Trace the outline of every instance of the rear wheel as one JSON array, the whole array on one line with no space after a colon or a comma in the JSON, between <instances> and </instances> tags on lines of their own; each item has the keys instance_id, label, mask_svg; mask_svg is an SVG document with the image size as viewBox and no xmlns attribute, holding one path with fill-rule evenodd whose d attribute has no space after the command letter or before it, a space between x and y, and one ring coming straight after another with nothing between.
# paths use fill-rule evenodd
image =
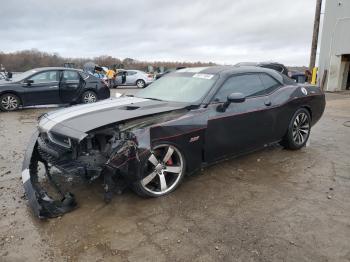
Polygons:
<instances>
[{"instance_id":1,"label":"rear wheel","mask_svg":"<svg viewBox=\"0 0 350 262\"><path fill-rule=\"evenodd\" d=\"M311 129L311 118L309 113L307 109L303 108L301 108L296 111L289 125L288 131L282 142L282 145L286 148L290 149L295 150L302 148L307 142L309 138Z\"/></svg>"},{"instance_id":2,"label":"rear wheel","mask_svg":"<svg viewBox=\"0 0 350 262\"><path fill-rule=\"evenodd\" d=\"M145 86L146 85L144 80L140 79L136 81L136 84L138 88L144 88Z\"/></svg>"},{"instance_id":3,"label":"rear wheel","mask_svg":"<svg viewBox=\"0 0 350 262\"><path fill-rule=\"evenodd\" d=\"M166 144L156 146L153 150L152 153L145 164L142 176L140 180L134 183L133 188L136 193L142 196L157 197L165 195L175 190L180 184L184 176L185 172L185 159L182 153L175 146Z\"/></svg>"},{"instance_id":4,"label":"rear wheel","mask_svg":"<svg viewBox=\"0 0 350 262\"><path fill-rule=\"evenodd\" d=\"M12 111L17 110L20 104L20 99L16 95L9 93L8 94L4 94L0 96L0 109L3 111Z\"/></svg>"},{"instance_id":5,"label":"rear wheel","mask_svg":"<svg viewBox=\"0 0 350 262\"><path fill-rule=\"evenodd\" d=\"M82 98L82 103L86 103L85 104L89 103L93 103L97 101L98 100L97 97L96 93L92 91L87 91L83 93Z\"/></svg>"}]
</instances>

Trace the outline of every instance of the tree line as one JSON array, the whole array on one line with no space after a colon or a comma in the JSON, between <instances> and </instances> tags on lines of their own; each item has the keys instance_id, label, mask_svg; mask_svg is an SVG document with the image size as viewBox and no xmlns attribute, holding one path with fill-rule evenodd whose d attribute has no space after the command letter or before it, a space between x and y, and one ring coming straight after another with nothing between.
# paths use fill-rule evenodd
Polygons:
<instances>
[{"instance_id":1,"label":"tree line","mask_svg":"<svg viewBox=\"0 0 350 262\"><path fill-rule=\"evenodd\" d=\"M106 66L108 67L115 66L119 68L132 69L137 69L147 71L150 65L154 68L164 67L165 68L171 68L183 66L184 67L209 66L215 64L211 62L206 63L198 62L162 62L158 61L150 62L140 61L130 58L121 59L107 55L103 55L92 58L69 58L60 56L58 53L50 53L44 52L34 49L30 50L26 50L9 53L0 52L0 63L5 67L7 71L16 72L22 72L33 68L42 67L57 67L64 66L65 63L73 63L76 68L83 68L84 64L91 61L101 66Z\"/></svg>"}]
</instances>

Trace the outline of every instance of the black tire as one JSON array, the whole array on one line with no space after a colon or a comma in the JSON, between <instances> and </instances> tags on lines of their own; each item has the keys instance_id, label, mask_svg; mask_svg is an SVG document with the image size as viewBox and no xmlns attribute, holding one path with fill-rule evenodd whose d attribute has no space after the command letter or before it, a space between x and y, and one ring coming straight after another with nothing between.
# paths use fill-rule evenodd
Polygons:
<instances>
[{"instance_id":1,"label":"black tire","mask_svg":"<svg viewBox=\"0 0 350 262\"><path fill-rule=\"evenodd\" d=\"M89 90L87 91L86 91L82 94L81 99L81 103L87 104L89 103L93 103L97 101L98 101L98 99L97 94L93 91Z\"/></svg>"},{"instance_id":2,"label":"black tire","mask_svg":"<svg viewBox=\"0 0 350 262\"><path fill-rule=\"evenodd\" d=\"M11 93L7 93L0 96L0 110L3 111L14 111L18 109L20 105L20 101L19 97Z\"/></svg>"},{"instance_id":3,"label":"black tire","mask_svg":"<svg viewBox=\"0 0 350 262\"><path fill-rule=\"evenodd\" d=\"M290 124L289 124L287 133L281 142L281 146L282 145L287 149L293 150L297 150L305 146L309 138L311 130L311 118L310 114L308 110L304 108L301 108L296 111L291 120Z\"/></svg>"},{"instance_id":4,"label":"black tire","mask_svg":"<svg viewBox=\"0 0 350 262\"><path fill-rule=\"evenodd\" d=\"M186 163L185 158L183 154L176 146L168 144L161 144L156 146L155 145L153 152L149 157L144 160L144 164L142 168L141 178L134 182L132 186L133 191L142 197L160 197L168 194L174 191L182 182L185 175L186 169ZM170 149L174 150L173 151L167 160L166 158ZM165 181L165 187L162 186L162 181ZM157 163L153 162L157 159ZM170 172L165 170L173 170ZM148 177L154 177L149 179L147 179ZM146 179L149 182L145 182ZM161 165L162 167L158 166Z\"/></svg>"},{"instance_id":5,"label":"black tire","mask_svg":"<svg viewBox=\"0 0 350 262\"><path fill-rule=\"evenodd\" d=\"M145 88L146 84L144 80L140 79L136 81L136 86L139 88Z\"/></svg>"}]
</instances>

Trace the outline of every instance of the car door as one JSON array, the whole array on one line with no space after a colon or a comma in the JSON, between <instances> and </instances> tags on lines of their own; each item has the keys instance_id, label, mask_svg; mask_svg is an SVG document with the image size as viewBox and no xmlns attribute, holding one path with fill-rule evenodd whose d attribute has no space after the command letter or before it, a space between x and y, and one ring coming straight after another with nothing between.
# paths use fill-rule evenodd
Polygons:
<instances>
[{"instance_id":1,"label":"car door","mask_svg":"<svg viewBox=\"0 0 350 262\"><path fill-rule=\"evenodd\" d=\"M122 85L122 78L124 71L121 71L116 74L115 83L117 86L120 85Z\"/></svg>"},{"instance_id":2,"label":"car door","mask_svg":"<svg viewBox=\"0 0 350 262\"><path fill-rule=\"evenodd\" d=\"M238 155L264 146L264 144L270 141L274 127L274 117L270 110L271 103L267 91L258 72L250 74L233 75L226 80L213 98L211 104L209 104L210 115L207 126L205 148L205 154L206 162L212 162L231 155ZM221 110L223 103L227 101L227 96L232 93L242 93L246 98L244 102L238 103L231 103L224 112Z\"/></svg>"},{"instance_id":3,"label":"car door","mask_svg":"<svg viewBox=\"0 0 350 262\"><path fill-rule=\"evenodd\" d=\"M26 105L38 105L51 104L55 104L59 103L59 71L55 70L46 71L37 73L31 76L23 81L23 86L25 89L23 95L24 100Z\"/></svg>"},{"instance_id":4,"label":"car door","mask_svg":"<svg viewBox=\"0 0 350 262\"><path fill-rule=\"evenodd\" d=\"M85 84L85 82L77 71L71 70L63 70L61 73L59 88L59 93L61 102L64 103L70 103L79 100L80 97L82 93L82 89L84 88Z\"/></svg>"},{"instance_id":5,"label":"car door","mask_svg":"<svg viewBox=\"0 0 350 262\"><path fill-rule=\"evenodd\" d=\"M126 82L127 85L135 85L137 79L136 78L138 74L136 71L127 71Z\"/></svg>"}]
</instances>

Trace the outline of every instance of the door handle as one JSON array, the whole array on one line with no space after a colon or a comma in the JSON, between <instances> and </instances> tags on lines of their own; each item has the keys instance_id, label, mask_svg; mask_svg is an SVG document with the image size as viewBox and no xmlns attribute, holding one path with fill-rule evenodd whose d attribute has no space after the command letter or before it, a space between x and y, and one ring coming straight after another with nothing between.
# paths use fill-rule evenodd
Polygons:
<instances>
[{"instance_id":1,"label":"door handle","mask_svg":"<svg viewBox=\"0 0 350 262\"><path fill-rule=\"evenodd\" d=\"M271 101L268 100L263 103L267 106L271 106Z\"/></svg>"}]
</instances>

